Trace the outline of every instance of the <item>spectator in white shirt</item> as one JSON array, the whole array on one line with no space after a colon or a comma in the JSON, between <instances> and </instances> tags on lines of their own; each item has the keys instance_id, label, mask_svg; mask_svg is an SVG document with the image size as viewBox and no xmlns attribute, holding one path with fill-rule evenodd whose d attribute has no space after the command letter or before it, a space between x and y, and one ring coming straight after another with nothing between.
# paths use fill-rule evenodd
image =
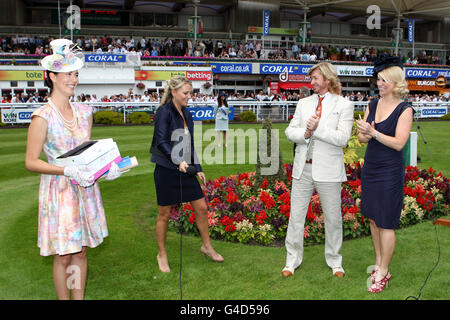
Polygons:
<instances>
[{"instance_id":1,"label":"spectator in white shirt","mask_svg":"<svg viewBox=\"0 0 450 320\"><path fill-rule=\"evenodd\" d=\"M263 93L263 92L261 89L256 97L258 99L256 100L263 101L268 97Z\"/></svg>"},{"instance_id":2,"label":"spectator in white shirt","mask_svg":"<svg viewBox=\"0 0 450 320\"><path fill-rule=\"evenodd\" d=\"M147 90L145 92L144 90L144 95L142 97L142 101L144 102L148 102L150 100L150 96Z\"/></svg>"},{"instance_id":3,"label":"spectator in white shirt","mask_svg":"<svg viewBox=\"0 0 450 320\"><path fill-rule=\"evenodd\" d=\"M297 59L298 51L299 49L297 44L295 42L292 47L293 58L296 59Z\"/></svg>"}]
</instances>

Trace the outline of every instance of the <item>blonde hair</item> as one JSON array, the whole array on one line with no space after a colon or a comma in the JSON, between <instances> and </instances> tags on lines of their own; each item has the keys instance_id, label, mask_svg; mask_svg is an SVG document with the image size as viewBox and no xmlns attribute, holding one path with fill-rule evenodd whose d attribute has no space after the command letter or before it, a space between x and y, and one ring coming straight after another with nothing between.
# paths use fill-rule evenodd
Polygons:
<instances>
[{"instance_id":1,"label":"blonde hair","mask_svg":"<svg viewBox=\"0 0 450 320\"><path fill-rule=\"evenodd\" d=\"M172 98L172 95L171 90L177 90L186 84L190 85L192 88L192 82L188 80L183 76L178 75L174 75L171 79L167 81L164 91L163 97L161 98L160 105L164 105L168 103L169 103Z\"/></svg>"},{"instance_id":2,"label":"blonde hair","mask_svg":"<svg viewBox=\"0 0 450 320\"><path fill-rule=\"evenodd\" d=\"M393 95L398 98L403 98L409 93L407 80L406 82L405 78L405 74L402 68L398 66L391 66L379 72L377 75L387 82L393 82L394 84Z\"/></svg>"},{"instance_id":3,"label":"blonde hair","mask_svg":"<svg viewBox=\"0 0 450 320\"><path fill-rule=\"evenodd\" d=\"M331 93L340 95L341 89L341 84L336 71L335 67L331 64L327 62L320 62L309 69L308 74L308 75L312 76L311 75L314 70L319 70L325 80L329 80L330 82L328 87L328 91Z\"/></svg>"}]
</instances>

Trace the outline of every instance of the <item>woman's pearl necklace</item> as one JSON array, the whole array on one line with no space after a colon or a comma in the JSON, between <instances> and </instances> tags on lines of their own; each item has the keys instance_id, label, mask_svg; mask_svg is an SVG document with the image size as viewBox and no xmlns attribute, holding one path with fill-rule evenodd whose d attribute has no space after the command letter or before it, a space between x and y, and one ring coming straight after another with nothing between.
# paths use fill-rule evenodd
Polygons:
<instances>
[{"instance_id":1,"label":"woman's pearl necklace","mask_svg":"<svg viewBox=\"0 0 450 320\"><path fill-rule=\"evenodd\" d=\"M73 131L78 127L77 116L75 109L70 101L69 102L70 106L72 110L73 115L73 119L70 121L66 120L55 105L51 100L52 99L48 99L48 102L52 109L56 112L58 116L62 121L65 127L71 131Z\"/></svg>"}]
</instances>

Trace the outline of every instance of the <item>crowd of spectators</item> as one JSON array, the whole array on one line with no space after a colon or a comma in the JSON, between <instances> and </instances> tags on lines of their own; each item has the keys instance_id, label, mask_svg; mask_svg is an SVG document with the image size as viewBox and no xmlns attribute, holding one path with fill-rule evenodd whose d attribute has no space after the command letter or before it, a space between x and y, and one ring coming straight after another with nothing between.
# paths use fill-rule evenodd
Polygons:
<instances>
[{"instance_id":1,"label":"crowd of spectators","mask_svg":"<svg viewBox=\"0 0 450 320\"><path fill-rule=\"evenodd\" d=\"M200 39L196 41L189 39L152 38L116 37L105 35L104 36L78 37L74 40L83 51L102 53L134 53L144 57L171 56L241 59L263 59L309 61L335 59L331 56L336 55L336 59L340 61L371 62L381 51L371 47L338 46L334 47L327 45L308 45L304 47L294 42L290 48L263 48L261 41L229 41L206 39ZM42 55L50 54L49 44L53 38L47 37L43 38L31 35L18 35L14 36L0 35L0 53L17 53ZM446 64L436 53L430 54L423 50L416 56L409 55L402 57L405 64Z\"/></svg>"},{"instance_id":2,"label":"crowd of spectators","mask_svg":"<svg viewBox=\"0 0 450 320\"><path fill-rule=\"evenodd\" d=\"M163 94L146 90L143 94L135 94L131 88L127 94L121 94L99 97L95 94L82 94L73 98L75 102L129 102L135 103L138 102L159 102ZM261 90L256 93L252 91L242 92L232 92L228 93L228 100L242 100L265 101L297 101L302 98L306 97L309 93L301 90L297 91L282 91L278 93L267 94ZM3 94L1 103L28 103L26 104L40 103L48 101L48 95L42 95L38 92L30 93L21 92L20 94L13 94L12 98L9 94ZM450 102L450 98L444 95L430 94L409 94L406 99L408 102L422 102L426 103L441 102ZM210 103L213 104L217 102L218 94L202 94L195 91L188 103L198 102ZM342 94L346 99L355 102L359 101L364 102L377 98L377 96L371 96L367 94L359 92L349 92Z\"/></svg>"}]
</instances>

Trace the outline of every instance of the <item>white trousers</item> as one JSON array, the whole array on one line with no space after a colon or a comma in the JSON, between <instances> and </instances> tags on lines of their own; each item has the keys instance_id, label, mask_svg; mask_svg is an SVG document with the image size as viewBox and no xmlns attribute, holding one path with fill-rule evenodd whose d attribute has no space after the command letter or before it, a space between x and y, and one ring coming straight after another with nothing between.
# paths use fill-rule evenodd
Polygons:
<instances>
[{"instance_id":1,"label":"white trousers","mask_svg":"<svg viewBox=\"0 0 450 320\"><path fill-rule=\"evenodd\" d=\"M321 182L313 181L312 176L312 165L306 163L300 179L292 179L291 202L291 209L285 244L287 252L286 265L292 272L302 263L303 255L304 226L309 204L315 187L319 195L324 215L325 235L325 258L326 262L330 268L338 267L342 267L342 257L339 253L343 242L341 207L341 182Z\"/></svg>"}]
</instances>

